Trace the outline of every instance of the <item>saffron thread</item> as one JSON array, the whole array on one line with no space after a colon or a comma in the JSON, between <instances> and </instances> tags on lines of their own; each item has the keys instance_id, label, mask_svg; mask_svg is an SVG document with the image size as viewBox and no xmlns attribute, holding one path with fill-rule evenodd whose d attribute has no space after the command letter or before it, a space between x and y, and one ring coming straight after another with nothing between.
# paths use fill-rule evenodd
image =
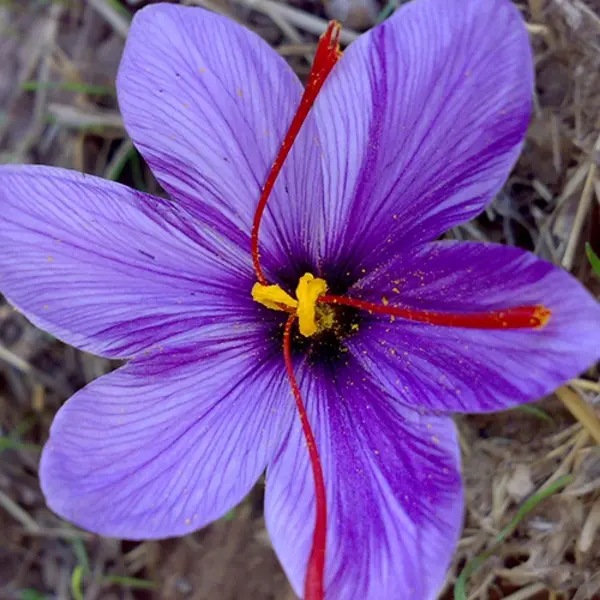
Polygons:
<instances>
[{"instance_id":1,"label":"saffron thread","mask_svg":"<svg viewBox=\"0 0 600 600\"><path fill-rule=\"evenodd\" d=\"M263 285L269 285L260 264L259 241L259 231L262 219L268 200L285 161L299 132L309 113L328 75L342 55L339 44L339 38L342 27L336 21L332 21L320 39L306 86L298 108L263 187L254 217L251 235L251 250L253 265L258 281Z\"/></svg>"},{"instance_id":2,"label":"saffron thread","mask_svg":"<svg viewBox=\"0 0 600 600\"><path fill-rule=\"evenodd\" d=\"M314 482L315 490L316 514L312 545L309 557L305 583L304 596L305 600L324 600L324 581L325 559L327 528L326 490L321 462L314 435L308 419L307 413L295 375L291 352L291 337L292 327L296 317L292 314L287 320L284 331L283 342L283 354L288 377L296 403L305 439L307 444Z\"/></svg>"},{"instance_id":3,"label":"saffron thread","mask_svg":"<svg viewBox=\"0 0 600 600\"><path fill-rule=\"evenodd\" d=\"M499 329L534 329L543 327L548 321L551 315L551 311L542 305L523 306L478 313L458 313L431 311L406 308L390 305L381 305L353 298L330 295L324 295L317 300L323 303L348 306L374 313L400 318L416 322L442 326L492 330Z\"/></svg>"}]
</instances>

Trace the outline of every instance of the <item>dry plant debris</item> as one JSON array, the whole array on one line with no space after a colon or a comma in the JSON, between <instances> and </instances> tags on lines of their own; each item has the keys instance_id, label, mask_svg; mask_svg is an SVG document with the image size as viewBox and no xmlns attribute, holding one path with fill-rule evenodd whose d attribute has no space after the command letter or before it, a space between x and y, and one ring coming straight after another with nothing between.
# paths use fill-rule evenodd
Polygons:
<instances>
[{"instance_id":1,"label":"dry plant debris","mask_svg":"<svg viewBox=\"0 0 600 600\"><path fill-rule=\"evenodd\" d=\"M0 312L0 599L40 600L44 598L127 599L293 599L293 595L271 549L263 524L261 485L227 518L183 539L142 543L104 539L78 530L54 516L44 505L36 477L37 461L53 415L66 398L88 382L114 368L116 364L75 351L37 330L4 302ZM452 599L455 579L470 560L491 548L498 533L512 521L525 501L568 475L570 482L527 515L467 583L468 598L525 600L600 599L600 376L596 369L538 404L539 410L521 410L459 419L468 507L464 531L443 598ZM114 79L132 13L149 2L137 0L0 0L0 162L37 162L72 168L114 179L154 194L161 191L124 132L115 97ZM520 245L570 270L598 295L600 286L585 258L585 241L600 251L600 0L521 0L518 4L528 21L537 65L536 109L524 151L507 185L484 215L450 233L456 238ZM370 27L399 3L353 0L320 3L313 0L182 0L229 16L258 32L282 54L302 78L307 74L317 35L324 30L331 15L359 30ZM359 32L346 27L342 40L349 44Z\"/></svg>"}]
</instances>

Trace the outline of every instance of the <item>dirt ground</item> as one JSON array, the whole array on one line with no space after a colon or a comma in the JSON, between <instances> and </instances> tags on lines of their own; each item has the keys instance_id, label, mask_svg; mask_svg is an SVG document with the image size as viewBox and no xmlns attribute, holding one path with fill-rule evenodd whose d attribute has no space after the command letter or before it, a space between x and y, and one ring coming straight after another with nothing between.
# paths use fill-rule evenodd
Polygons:
<instances>
[{"instance_id":1,"label":"dirt ground","mask_svg":"<svg viewBox=\"0 0 600 600\"><path fill-rule=\"evenodd\" d=\"M186 538L144 544L105 539L77 530L46 509L37 481L37 461L52 419L62 402L79 388L117 365L77 351L38 331L5 303L0 305L0 599L55 599L292 600L294 596L270 546L262 514L262 484L228 517ZM543 399L532 409L459 419L468 509L465 528L443 598L452 599L456 579L471 559L488 550L488 560L467 581L468 598L525 600L600 599L600 450L592 432L600 404L600 375L595 369L575 380L559 395ZM123 131L114 93L114 80L131 15L147 2L131 0L0 0L0 162L53 164L105 176L157 194L161 192ZM600 252L600 181L595 172L600 160L600 0L521 0L518 5L527 19L536 56L537 82L534 116L522 157L505 187L488 210L476 220L450 232L449 237L494 241L524 247L570 270L598 296L600 287L585 258L584 243L590 240ZM262 0L197 0L180 3L201 5L241 21L269 41L305 77L317 37L331 16L343 20L349 38L389 14L396 4L381 5L375 0L299 0L287 4ZM530 500L570 475L568 482L529 513L523 509ZM583 399L592 410L578 420L564 406ZM500 531L510 525L510 532L500 544L494 543Z\"/></svg>"}]
</instances>

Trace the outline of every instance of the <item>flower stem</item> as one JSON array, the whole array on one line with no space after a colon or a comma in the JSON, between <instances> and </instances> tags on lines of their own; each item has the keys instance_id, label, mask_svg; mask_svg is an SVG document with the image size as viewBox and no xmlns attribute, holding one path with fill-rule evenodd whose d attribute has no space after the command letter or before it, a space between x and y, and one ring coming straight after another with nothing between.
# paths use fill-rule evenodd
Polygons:
<instances>
[{"instance_id":1,"label":"flower stem","mask_svg":"<svg viewBox=\"0 0 600 600\"><path fill-rule=\"evenodd\" d=\"M291 315L287 320L284 331L283 345L284 359L289 380L296 403L304 435L307 445L314 480L316 508L316 517L311 550L309 558L305 581L304 600L324 600L324 580L327 522L326 495L325 485L321 461L313 432L309 422L305 406L295 377L291 353L291 332L296 315Z\"/></svg>"},{"instance_id":2,"label":"flower stem","mask_svg":"<svg viewBox=\"0 0 600 600\"><path fill-rule=\"evenodd\" d=\"M259 242L259 230L265 208L278 176L297 136L311 109L328 75L342 55L339 44L339 38L342 27L335 21L331 21L326 31L320 38L306 87L295 115L263 187L261 196L255 212L251 235L251 249L253 264L258 281L263 285L269 285L260 265Z\"/></svg>"},{"instance_id":3,"label":"flower stem","mask_svg":"<svg viewBox=\"0 0 600 600\"><path fill-rule=\"evenodd\" d=\"M476 313L460 313L442 312L399 307L385 304L381 305L353 298L329 295L323 295L317 301L329 304L349 306L370 312L433 325L491 330L498 329L535 329L543 327L551 317L551 311L543 305L521 306L498 310Z\"/></svg>"}]
</instances>

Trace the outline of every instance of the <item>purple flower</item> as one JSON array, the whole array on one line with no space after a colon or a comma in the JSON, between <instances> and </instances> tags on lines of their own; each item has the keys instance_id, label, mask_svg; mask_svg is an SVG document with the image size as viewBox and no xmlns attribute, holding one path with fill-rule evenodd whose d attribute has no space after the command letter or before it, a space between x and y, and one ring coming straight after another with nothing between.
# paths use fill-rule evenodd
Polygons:
<instances>
[{"instance_id":1,"label":"purple flower","mask_svg":"<svg viewBox=\"0 0 600 600\"><path fill-rule=\"evenodd\" d=\"M267 204L260 231L260 260L266 280L296 299L295 289L305 272L325 281L330 295L385 307L385 315L321 298L303 306L313 311L317 333L306 337L293 327L291 352L294 370L321 458L327 496L326 592L330 599L434 599L443 581L461 528L463 505L456 434L450 413L497 411L539 398L589 366L600 354L600 307L569 274L517 248L433 240L448 229L477 215L501 186L518 155L531 111L532 63L527 33L516 8L507 0L414 0L350 47L332 71L298 135ZM50 167L0 167L0 287L9 300L35 324L83 350L129 362L76 393L58 412L41 460L41 485L51 508L66 519L100 534L135 539L183 535L217 519L242 500L266 468L265 517L274 547L297 593L302 592L313 535L315 487L306 447L282 357L283 328L288 315L255 302L251 293L257 281L250 252L253 217L265 182L302 95L302 86L286 63L256 35L226 19L199 9L160 4L141 10L134 20L118 77L119 101L128 132L172 200L161 199L97 178ZM547 307L539 322L514 326L521 314L512 307Z\"/></svg>"}]
</instances>

